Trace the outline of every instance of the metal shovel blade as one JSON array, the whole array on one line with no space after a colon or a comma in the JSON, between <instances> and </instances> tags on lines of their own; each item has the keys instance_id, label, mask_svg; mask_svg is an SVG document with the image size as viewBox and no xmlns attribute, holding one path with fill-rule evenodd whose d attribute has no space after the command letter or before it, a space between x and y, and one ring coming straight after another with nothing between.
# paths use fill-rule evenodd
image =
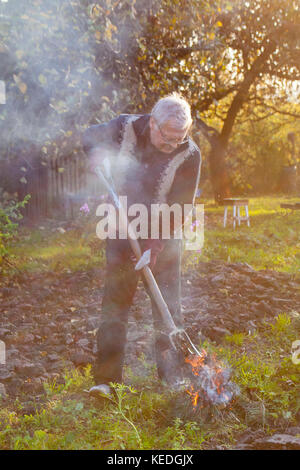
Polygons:
<instances>
[{"instance_id":1,"label":"metal shovel blade","mask_svg":"<svg viewBox=\"0 0 300 470\"><path fill-rule=\"evenodd\" d=\"M137 263L135 267L135 270L140 270L144 268L145 266L149 265L151 258L151 249L147 249L149 250L145 251Z\"/></svg>"}]
</instances>

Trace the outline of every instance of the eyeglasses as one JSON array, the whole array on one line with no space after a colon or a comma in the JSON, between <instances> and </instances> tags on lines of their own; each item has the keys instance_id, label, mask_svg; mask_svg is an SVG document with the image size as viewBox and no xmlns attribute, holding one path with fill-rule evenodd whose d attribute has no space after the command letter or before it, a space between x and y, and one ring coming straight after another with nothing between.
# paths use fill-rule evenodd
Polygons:
<instances>
[{"instance_id":1,"label":"eyeglasses","mask_svg":"<svg viewBox=\"0 0 300 470\"><path fill-rule=\"evenodd\" d=\"M183 139L177 140L179 139L174 139L170 140L166 138L159 125L155 119L154 120L156 125L159 130L160 133L162 138L165 143L172 146L175 145L177 146L183 143L187 140L187 135L185 135Z\"/></svg>"}]
</instances>

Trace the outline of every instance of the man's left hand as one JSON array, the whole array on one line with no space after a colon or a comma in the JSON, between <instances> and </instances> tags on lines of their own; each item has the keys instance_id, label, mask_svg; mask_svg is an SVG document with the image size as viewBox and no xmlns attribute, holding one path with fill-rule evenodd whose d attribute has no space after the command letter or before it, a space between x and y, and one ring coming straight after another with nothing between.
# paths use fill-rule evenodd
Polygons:
<instances>
[{"instance_id":1,"label":"man's left hand","mask_svg":"<svg viewBox=\"0 0 300 470\"><path fill-rule=\"evenodd\" d=\"M158 255L161 253L163 249L165 244L163 240L157 239L148 239L143 241L142 246L144 252L148 250L149 249L151 249L151 257L149 266L151 270L155 267L157 260Z\"/></svg>"}]
</instances>

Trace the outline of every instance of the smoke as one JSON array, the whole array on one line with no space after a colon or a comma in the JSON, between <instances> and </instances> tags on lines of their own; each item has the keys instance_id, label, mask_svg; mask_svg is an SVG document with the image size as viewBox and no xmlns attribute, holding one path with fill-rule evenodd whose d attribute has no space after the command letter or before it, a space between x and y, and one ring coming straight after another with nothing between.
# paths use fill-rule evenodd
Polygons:
<instances>
[{"instance_id":1,"label":"smoke","mask_svg":"<svg viewBox=\"0 0 300 470\"><path fill-rule=\"evenodd\" d=\"M191 397L195 408L198 404L198 400L209 403L213 405L228 405L239 392L239 387L231 380L232 374L231 369L223 364L212 355L208 355L206 351L203 348L199 357L195 355L185 359L187 363L191 365L190 382L187 392Z\"/></svg>"},{"instance_id":2,"label":"smoke","mask_svg":"<svg viewBox=\"0 0 300 470\"><path fill-rule=\"evenodd\" d=\"M59 136L76 131L80 131L88 122L93 114L105 111L103 96L112 92L109 80L105 80L94 68L94 44L89 43L89 19L86 6L87 2L72 2L65 0L10 0L0 3L0 80L2 80L1 97L5 86L5 103L0 106L0 128L2 147L23 139L38 144L54 140Z\"/></svg>"}]
</instances>

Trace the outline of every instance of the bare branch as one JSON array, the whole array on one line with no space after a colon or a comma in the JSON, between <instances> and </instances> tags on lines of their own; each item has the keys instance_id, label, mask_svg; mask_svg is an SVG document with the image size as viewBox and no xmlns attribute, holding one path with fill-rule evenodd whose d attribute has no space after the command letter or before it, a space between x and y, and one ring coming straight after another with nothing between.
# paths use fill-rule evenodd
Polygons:
<instances>
[{"instance_id":1,"label":"bare branch","mask_svg":"<svg viewBox=\"0 0 300 470\"><path fill-rule=\"evenodd\" d=\"M248 122L258 122L267 119L277 113L273 112L270 112L266 114L263 116L258 117L254 111L252 111L252 113L255 117L256 118L252 118L251 116L245 119L237 119L237 124L244 124Z\"/></svg>"},{"instance_id":2,"label":"bare branch","mask_svg":"<svg viewBox=\"0 0 300 470\"><path fill-rule=\"evenodd\" d=\"M198 117L196 117L195 120L196 125L210 143L214 137L220 136L219 135L218 131L214 128L210 126L207 125L203 120Z\"/></svg>"},{"instance_id":3,"label":"bare branch","mask_svg":"<svg viewBox=\"0 0 300 470\"><path fill-rule=\"evenodd\" d=\"M218 101L224 98L238 89L239 84L236 84L232 86L225 89L226 88L223 89L221 88L215 91L212 96L205 98L198 103L197 107L198 111L202 112L208 110L208 109L214 101Z\"/></svg>"},{"instance_id":4,"label":"bare branch","mask_svg":"<svg viewBox=\"0 0 300 470\"><path fill-rule=\"evenodd\" d=\"M250 69L245 73L243 82L241 84L230 106L221 134L222 138L225 143L228 142L229 137L233 127L236 117L247 99L249 92L250 87L257 77L263 68L266 61L270 56L276 47L276 41L270 41L265 43L265 46L263 51L256 59L253 63Z\"/></svg>"},{"instance_id":5,"label":"bare branch","mask_svg":"<svg viewBox=\"0 0 300 470\"><path fill-rule=\"evenodd\" d=\"M266 103L261 103L260 105L272 110L275 113L279 114L284 115L298 119L300 119L300 114L296 113L289 112L281 109L277 108L276 107Z\"/></svg>"}]
</instances>

